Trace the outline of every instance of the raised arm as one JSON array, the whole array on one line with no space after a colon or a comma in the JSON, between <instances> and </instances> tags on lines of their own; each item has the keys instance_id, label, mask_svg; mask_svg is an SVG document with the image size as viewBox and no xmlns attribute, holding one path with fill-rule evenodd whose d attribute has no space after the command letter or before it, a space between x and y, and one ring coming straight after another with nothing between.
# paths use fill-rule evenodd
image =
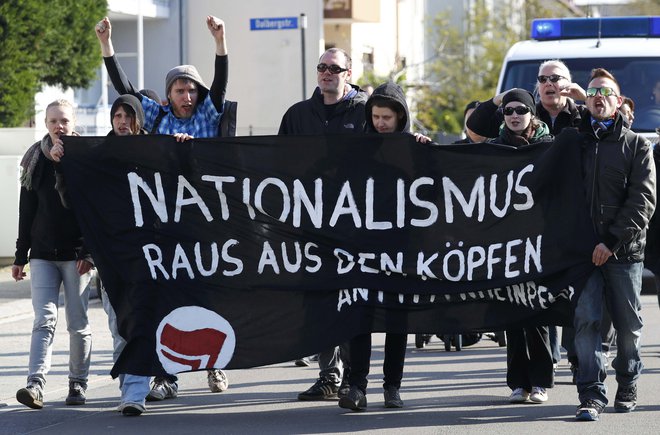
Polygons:
<instances>
[{"instance_id":1,"label":"raised arm","mask_svg":"<svg viewBox=\"0 0 660 435\"><path fill-rule=\"evenodd\" d=\"M213 16L207 16L206 20L208 28L215 41L216 52L214 78L210 90L210 97L217 111L220 112L223 110L228 79L228 67L227 48L225 36L225 25L223 20Z\"/></svg>"},{"instance_id":2,"label":"raised arm","mask_svg":"<svg viewBox=\"0 0 660 435\"><path fill-rule=\"evenodd\" d=\"M131 84L118 61L116 57L111 38L112 26L108 17L105 17L103 20L99 21L95 27L95 32L100 44L102 53L108 74L115 89L120 94L131 94L135 96L141 101L143 95Z\"/></svg>"}]
</instances>

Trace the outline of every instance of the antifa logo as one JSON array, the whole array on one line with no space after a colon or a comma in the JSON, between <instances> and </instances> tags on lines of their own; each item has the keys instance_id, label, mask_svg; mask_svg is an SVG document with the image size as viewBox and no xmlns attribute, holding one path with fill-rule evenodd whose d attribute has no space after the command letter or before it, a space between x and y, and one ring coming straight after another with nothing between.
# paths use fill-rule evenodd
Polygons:
<instances>
[{"instance_id":1,"label":"antifa logo","mask_svg":"<svg viewBox=\"0 0 660 435\"><path fill-rule=\"evenodd\" d=\"M160 361L166 371L171 374L186 371L215 368L224 368L232 358L235 347L235 335L232 327L223 317L214 312L198 306L189 306L175 309L162 319L157 331L157 353Z\"/></svg>"}]
</instances>

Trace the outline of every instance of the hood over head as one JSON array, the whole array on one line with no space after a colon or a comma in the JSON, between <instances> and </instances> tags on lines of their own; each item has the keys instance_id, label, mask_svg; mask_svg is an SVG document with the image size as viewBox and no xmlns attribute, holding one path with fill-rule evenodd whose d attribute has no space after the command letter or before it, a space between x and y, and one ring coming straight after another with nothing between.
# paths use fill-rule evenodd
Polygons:
<instances>
[{"instance_id":1,"label":"hood over head","mask_svg":"<svg viewBox=\"0 0 660 435\"><path fill-rule=\"evenodd\" d=\"M387 82L377 87L367 101L365 108L366 112L366 119L365 132L376 132L372 120L372 108L375 103L380 102L386 102L394 105L397 109L396 111L405 114L398 124L397 132L410 132L410 118L408 108L403 90L399 85L393 82Z\"/></svg>"}]
</instances>

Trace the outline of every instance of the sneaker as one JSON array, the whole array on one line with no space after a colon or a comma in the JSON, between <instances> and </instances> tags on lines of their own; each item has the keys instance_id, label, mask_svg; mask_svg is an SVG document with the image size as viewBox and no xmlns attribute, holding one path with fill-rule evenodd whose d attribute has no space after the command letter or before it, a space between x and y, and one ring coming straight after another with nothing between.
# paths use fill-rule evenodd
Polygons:
<instances>
[{"instance_id":1,"label":"sneaker","mask_svg":"<svg viewBox=\"0 0 660 435\"><path fill-rule=\"evenodd\" d=\"M523 403L527 401L530 397L530 393L522 388L521 389L520 387L513 390L509 398L509 402L512 403Z\"/></svg>"},{"instance_id":2,"label":"sneaker","mask_svg":"<svg viewBox=\"0 0 660 435\"><path fill-rule=\"evenodd\" d=\"M125 402L120 404L118 410L125 416L138 416L145 412L147 408L143 404L135 402Z\"/></svg>"},{"instance_id":3,"label":"sneaker","mask_svg":"<svg viewBox=\"0 0 660 435\"><path fill-rule=\"evenodd\" d=\"M337 399L338 386L330 381L322 379L318 379L314 385L307 390L303 392L298 394L298 400L305 401Z\"/></svg>"},{"instance_id":4,"label":"sneaker","mask_svg":"<svg viewBox=\"0 0 660 435\"><path fill-rule=\"evenodd\" d=\"M337 392L337 396L338 398L345 397L347 396L350 390L350 386L346 380L344 380L339 387Z\"/></svg>"},{"instance_id":5,"label":"sneaker","mask_svg":"<svg viewBox=\"0 0 660 435\"><path fill-rule=\"evenodd\" d=\"M362 411L366 410L367 405L367 401L366 396L357 386L352 386L346 396L339 399L339 407L356 411Z\"/></svg>"},{"instance_id":6,"label":"sneaker","mask_svg":"<svg viewBox=\"0 0 660 435\"><path fill-rule=\"evenodd\" d=\"M147 401L159 401L171 398L176 398L178 394L178 386L176 382L171 382L164 378L157 378L159 377L153 379L152 388L146 398Z\"/></svg>"},{"instance_id":7,"label":"sneaker","mask_svg":"<svg viewBox=\"0 0 660 435\"><path fill-rule=\"evenodd\" d=\"M588 399L579 405L576 412L576 419L582 421L596 421L599 419L599 415L604 411L604 407L601 403L591 399Z\"/></svg>"},{"instance_id":8,"label":"sneaker","mask_svg":"<svg viewBox=\"0 0 660 435\"><path fill-rule=\"evenodd\" d=\"M534 403L543 403L547 401L548 399L548 395L546 389L542 387L532 387L532 390L529 396L529 400Z\"/></svg>"},{"instance_id":9,"label":"sneaker","mask_svg":"<svg viewBox=\"0 0 660 435\"><path fill-rule=\"evenodd\" d=\"M16 394L16 398L18 402L33 409L43 409L43 389L41 385L37 382L32 381L28 383L26 387L18 390Z\"/></svg>"},{"instance_id":10,"label":"sneaker","mask_svg":"<svg viewBox=\"0 0 660 435\"><path fill-rule=\"evenodd\" d=\"M614 407L615 411L621 413L625 413L633 411L636 407L637 401L637 391L636 384L633 384L629 386L623 386L619 385L616 394L614 403Z\"/></svg>"},{"instance_id":11,"label":"sneaker","mask_svg":"<svg viewBox=\"0 0 660 435\"><path fill-rule=\"evenodd\" d=\"M208 370L207 379L208 385L211 392L217 393L226 391L228 388L228 379L225 372L217 369Z\"/></svg>"},{"instance_id":12,"label":"sneaker","mask_svg":"<svg viewBox=\"0 0 660 435\"><path fill-rule=\"evenodd\" d=\"M387 408L403 408L403 402L399 394L399 389L393 386L389 386L384 389L384 406Z\"/></svg>"},{"instance_id":13,"label":"sneaker","mask_svg":"<svg viewBox=\"0 0 660 435\"><path fill-rule=\"evenodd\" d=\"M309 367L311 364L311 362L309 358L307 357L306 357L299 359L295 360L294 364L299 367Z\"/></svg>"},{"instance_id":14,"label":"sneaker","mask_svg":"<svg viewBox=\"0 0 660 435\"><path fill-rule=\"evenodd\" d=\"M70 406L83 405L86 403L86 399L85 394L86 390L86 386L80 382L73 381L69 383L69 391L68 395L65 400L65 404Z\"/></svg>"}]
</instances>

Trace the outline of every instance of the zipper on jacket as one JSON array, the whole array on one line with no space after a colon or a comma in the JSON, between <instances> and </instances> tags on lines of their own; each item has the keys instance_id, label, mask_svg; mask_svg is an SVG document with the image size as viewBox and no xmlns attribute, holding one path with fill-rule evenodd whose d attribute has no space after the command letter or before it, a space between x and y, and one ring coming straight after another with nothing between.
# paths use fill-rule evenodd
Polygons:
<instances>
[{"instance_id":1,"label":"zipper on jacket","mask_svg":"<svg viewBox=\"0 0 660 435\"><path fill-rule=\"evenodd\" d=\"M590 207L590 212L592 220L596 234L599 234L598 227L599 227L595 219L601 218L592 214L596 210L594 205L596 199L595 194L596 196L596 182L598 166L597 167L598 155L599 141L597 141L595 145L594 159L592 179L592 195ZM602 214L602 204L601 206L601 216Z\"/></svg>"}]
</instances>

